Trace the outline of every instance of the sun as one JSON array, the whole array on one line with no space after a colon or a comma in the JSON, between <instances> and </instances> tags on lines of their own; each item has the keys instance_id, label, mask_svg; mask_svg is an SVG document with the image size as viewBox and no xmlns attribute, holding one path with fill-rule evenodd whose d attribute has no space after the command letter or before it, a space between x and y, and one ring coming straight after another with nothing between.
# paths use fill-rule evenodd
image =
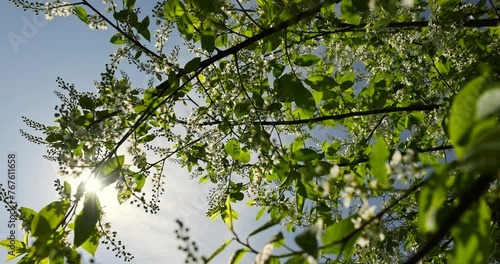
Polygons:
<instances>
[{"instance_id":1,"label":"sun","mask_svg":"<svg viewBox=\"0 0 500 264\"><path fill-rule=\"evenodd\" d=\"M90 179L85 182L85 191L88 192L100 193L103 189L103 187L100 181L99 181L93 177L90 178Z\"/></svg>"},{"instance_id":2,"label":"sun","mask_svg":"<svg viewBox=\"0 0 500 264\"><path fill-rule=\"evenodd\" d=\"M100 181L95 177L90 170L82 173L82 175L78 178L72 178L66 181L72 186L72 194L75 195L77 191L77 187L85 181L85 185L84 189L85 193L95 193L98 197L100 201L101 205L106 205L111 206L118 205L117 193L116 189L112 187L113 185L106 186L104 187Z\"/></svg>"}]
</instances>

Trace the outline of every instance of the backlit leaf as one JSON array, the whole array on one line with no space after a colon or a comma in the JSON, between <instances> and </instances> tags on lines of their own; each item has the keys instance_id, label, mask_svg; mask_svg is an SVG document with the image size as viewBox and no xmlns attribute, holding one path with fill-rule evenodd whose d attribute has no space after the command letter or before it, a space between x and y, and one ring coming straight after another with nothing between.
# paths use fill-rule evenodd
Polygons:
<instances>
[{"instance_id":1,"label":"backlit leaf","mask_svg":"<svg viewBox=\"0 0 500 264\"><path fill-rule=\"evenodd\" d=\"M184 4L181 1L177 0L169 0L165 2L163 12L165 17L170 20L174 20L178 17L182 16L184 14L185 10Z\"/></svg>"},{"instance_id":2,"label":"backlit leaf","mask_svg":"<svg viewBox=\"0 0 500 264\"><path fill-rule=\"evenodd\" d=\"M94 232L96 228L97 223L100 218L102 211L98 197L95 193L87 193L85 197L84 206L80 214L76 217L75 224L74 233L75 231L74 240L74 245L77 247L81 246L84 242L90 238Z\"/></svg>"},{"instance_id":3,"label":"backlit leaf","mask_svg":"<svg viewBox=\"0 0 500 264\"><path fill-rule=\"evenodd\" d=\"M127 41L125 37L120 33L117 33L111 37L110 42L117 45L125 44Z\"/></svg>"},{"instance_id":4,"label":"backlit leaf","mask_svg":"<svg viewBox=\"0 0 500 264\"><path fill-rule=\"evenodd\" d=\"M490 217L491 213L484 199L479 199L477 206L472 206L461 216L457 225L452 228L451 233L454 239L454 254L453 263L461 264L478 263L487 263L490 258L491 245L490 244Z\"/></svg>"},{"instance_id":5,"label":"backlit leaf","mask_svg":"<svg viewBox=\"0 0 500 264\"><path fill-rule=\"evenodd\" d=\"M387 174L386 161L390 154L387 148L387 146L383 138L381 136L373 146L372 151L370 155L369 161L370 169L374 176L383 187L387 183Z\"/></svg>"},{"instance_id":6,"label":"backlit leaf","mask_svg":"<svg viewBox=\"0 0 500 264\"><path fill-rule=\"evenodd\" d=\"M342 0L341 5L341 15L347 22L351 24L356 25L360 24L360 16L359 18L358 12L354 7L351 1L352 0Z\"/></svg>"},{"instance_id":7,"label":"backlit leaf","mask_svg":"<svg viewBox=\"0 0 500 264\"><path fill-rule=\"evenodd\" d=\"M88 16L86 10L83 8L79 6L75 6L74 9L73 9L76 14L78 18L86 24L89 24Z\"/></svg>"},{"instance_id":8,"label":"backlit leaf","mask_svg":"<svg viewBox=\"0 0 500 264\"><path fill-rule=\"evenodd\" d=\"M57 201L53 202L46 206L38 212L31 222L31 229L33 236L38 237L39 240L44 240L48 239L53 232L56 227L60 224L63 219L69 208L69 203L67 199L63 201Z\"/></svg>"},{"instance_id":9,"label":"backlit leaf","mask_svg":"<svg viewBox=\"0 0 500 264\"><path fill-rule=\"evenodd\" d=\"M311 54L307 54L309 55L304 55L296 57L294 60L294 64L300 66L311 66L315 64L316 62L320 61L320 58L315 55Z\"/></svg>"},{"instance_id":10,"label":"backlit leaf","mask_svg":"<svg viewBox=\"0 0 500 264\"><path fill-rule=\"evenodd\" d=\"M204 30L201 35L201 42L202 48L208 52L213 52L215 49L215 41L214 32L213 30L207 29L208 30Z\"/></svg>"}]
</instances>

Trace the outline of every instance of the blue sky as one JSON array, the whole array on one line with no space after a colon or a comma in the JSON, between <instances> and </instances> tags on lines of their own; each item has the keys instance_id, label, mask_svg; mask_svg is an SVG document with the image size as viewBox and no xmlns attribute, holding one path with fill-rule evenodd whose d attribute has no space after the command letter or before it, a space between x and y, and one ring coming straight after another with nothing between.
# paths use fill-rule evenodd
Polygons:
<instances>
[{"instance_id":1,"label":"blue sky","mask_svg":"<svg viewBox=\"0 0 500 264\"><path fill-rule=\"evenodd\" d=\"M45 21L43 16L36 17L30 12L24 12L9 2L3 0L0 4L0 49L1 53L0 68L1 77L0 84L2 91L0 106L2 128L0 144L2 158L0 168L5 173L7 169L7 154L13 152L17 157L16 200L22 206L29 207L37 211L58 198L53 186L53 180L57 178L57 165L42 158L45 153L45 147L34 144L21 137L18 129L22 128L33 133L22 121L21 117L26 116L44 124L53 124L54 106L60 103L53 92L57 89L56 78L61 77L66 81L75 84L78 90L94 91L93 81L98 79L108 61L108 55L117 47L109 42L109 37L116 33L111 29L104 31L92 31L75 17L63 18L57 17L51 22ZM156 215L147 214L133 206L118 206L114 199L107 197L114 190L108 187L102 195L101 202L107 209L106 219L113 224L112 229L118 232L118 238L124 242L128 249L136 258L131 263L162 263L167 260L171 263L183 263L185 255L177 250L178 243L174 236L175 219L180 218L191 230L190 235L198 244L202 253L208 255L231 236L220 219L211 221L205 217L207 205L206 196L209 190L209 186L198 185L197 181L190 181L187 172L172 163L167 178L166 191L162 198L161 211ZM248 234L264 221L254 222L256 210L239 207L240 221L235 223L235 229L240 235ZM97 263L119 263L112 252L101 246L96 255ZM0 210L0 240L6 239L8 231L7 224L8 218L5 210ZM258 249L275 233L271 232L255 242ZM215 263L225 263L233 250L227 250ZM137 74L130 76L134 79L145 84L144 76ZM5 259L7 252L0 249L0 259ZM16 234L18 239L22 239L22 233L18 228ZM2 176L0 183L7 185L6 177Z\"/></svg>"}]
</instances>

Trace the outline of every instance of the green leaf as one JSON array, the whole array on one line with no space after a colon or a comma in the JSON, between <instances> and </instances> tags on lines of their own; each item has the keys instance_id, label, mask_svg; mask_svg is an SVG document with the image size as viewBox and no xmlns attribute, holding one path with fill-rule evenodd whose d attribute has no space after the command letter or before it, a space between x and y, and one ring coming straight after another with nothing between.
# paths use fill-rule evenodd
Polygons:
<instances>
[{"instance_id":1,"label":"green leaf","mask_svg":"<svg viewBox=\"0 0 500 264\"><path fill-rule=\"evenodd\" d=\"M83 109L87 109L91 110L95 109L95 105L94 100L87 96L83 96L79 98L79 104Z\"/></svg>"},{"instance_id":2,"label":"green leaf","mask_svg":"<svg viewBox=\"0 0 500 264\"><path fill-rule=\"evenodd\" d=\"M9 240L4 240L0 241L0 246L4 247L8 252L6 262L10 260L18 257L28 252L30 250L29 249L25 243L21 241L8 239Z\"/></svg>"},{"instance_id":3,"label":"green leaf","mask_svg":"<svg viewBox=\"0 0 500 264\"><path fill-rule=\"evenodd\" d=\"M239 155L236 159L240 161L245 164L249 162L251 158L249 149L246 147L242 147Z\"/></svg>"},{"instance_id":4,"label":"green leaf","mask_svg":"<svg viewBox=\"0 0 500 264\"><path fill-rule=\"evenodd\" d=\"M259 211L256 216L256 220L258 220L264 215L266 207L264 205Z\"/></svg>"},{"instance_id":5,"label":"green leaf","mask_svg":"<svg viewBox=\"0 0 500 264\"><path fill-rule=\"evenodd\" d=\"M347 258L352 255L354 249L354 245L361 232L353 234L351 233L355 230L354 225L351 219L359 216L354 215L347 218L341 220L328 227L325 231L322 236L322 243L324 247L324 253L328 253L339 254L344 253ZM348 239L346 237L352 235ZM344 243L340 243L343 239Z\"/></svg>"},{"instance_id":6,"label":"green leaf","mask_svg":"<svg viewBox=\"0 0 500 264\"><path fill-rule=\"evenodd\" d=\"M201 35L201 45L203 49L210 53L214 51L215 49L215 35L214 37L215 32L214 31L210 29L207 29L203 31Z\"/></svg>"},{"instance_id":7,"label":"green leaf","mask_svg":"<svg viewBox=\"0 0 500 264\"><path fill-rule=\"evenodd\" d=\"M236 251L231 258L231 260L230 264L236 264L240 262L246 252L248 252L248 248L244 248Z\"/></svg>"},{"instance_id":8,"label":"green leaf","mask_svg":"<svg viewBox=\"0 0 500 264\"><path fill-rule=\"evenodd\" d=\"M296 57L294 60L294 64L298 66L311 66L320 61L320 58L315 55L311 54L307 54L309 55L304 55Z\"/></svg>"},{"instance_id":9,"label":"green leaf","mask_svg":"<svg viewBox=\"0 0 500 264\"><path fill-rule=\"evenodd\" d=\"M485 81L484 77L478 77L470 82L463 88L460 91L453 100L450 113L450 122L448 126L450 138L454 145L465 145L465 137L473 125L476 114L476 103L481 95ZM462 152L456 154L461 157Z\"/></svg>"},{"instance_id":10,"label":"green leaf","mask_svg":"<svg viewBox=\"0 0 500 264\"><path fill-rule=\"evenodd\" d=\"M109 159L102 164L101 167L100 173L104 177L124 165L124 155L120 155Z\"/></svg>"},{"instance_id":11,"label":"green leaf","mask_svg":"<svg viewBox=\"0 0 500 264\"><path fill-rule=\"evenodd\" d=\"M224 148L225 152L229 155L235 160L236 160L240 161L244 163L248 163L250 160L250 152L248 148L246 147L240 148L240 144L237 140L233 139L232 139L227 142L227 143Z\"/></svg>"},{"instance_id":12,"label":"green leaf","mask_svg":"<svg viewBox=\"0 0 500 264\"><path fill-rule=\"evenodd\" d=\"M186 64L184 67L184 71L189 73L190 72L195 71L198 67L201 61L201 59L200 57L196 57L194 58L188 62Z\"/></svg>"},{"instance_id":13,"label":"green leaf","mask_svg":"<svg viewBox=\"0 0 500 264\"><path fill-rule=\"evenodd\" d=\"M320 158L321 158L321 155L316 151L312 149L306 149L302 148L304 149L300 149L292 153L292 158L297 161L303 162L310 161Z\"/></svg>"},{"instance_id":14,"label":"green leaf","mask_svg":"<svg viewBox=\"0 0 500 264\"><path fill-rule=\"evenodd\" d=\"M463 166L464 170L475 173L479 172L488 173L495 173L500 167L500 137L497 135L500 135L500 125L498 125L492 129L482 129L481 133L475 141L471 142L472 146L470 148L463 157ZM497 119L494 116L493 119ZM481 123L487 123L486 121Z\"/></svg>"},{"instance_id":15,"label":"green leaf","mask_svg":"<svg viewBox=\"0 0 500 264\"><path fill-rule=\"evenodd\" d=\"M233 231L233 211L231 207L230 195L227 195L227 197L225 203L225 209L226 207L225 213L221 214L222 217L224 221L227 225L230 231Z\"/></svg>"},{"instance_id":16,"label":"green leaf","mask_svg":"<svg viewBox=\"0 0 500 264\"><path fill-rule=\"evenodd\" d=\"M389 12L393 16L397 14L398 6L398 4L396 0L382 0L382 7Z\"/></svg>"},{"instance_id":17,"label":"green leaf","mask_svg":"<svg viewBox=\"0 0 500 264\"><path fill-rule=\"evenodd\" d=\"M490 217L491 213L486 202L482 199L480 199L476 206L471 206L460 218L458 223L450 230L454 241L454 252L453 263L461 264L478 263L487 263L490 258L491 245L490 244Z\"/></svg>"},{"instance_id":18,"label":"green leaf","mask_svg":"<svg viewBox=\"0 0 500 264\"><path fill-rule=\"evenodd\" d=\"M135 178L136 182L136 186L134 190L137 191L141 191L146 181L146 176L144 174L140 173L134 173L130 175Z\"/></svg>"},{"instance_id":19,"label":"green leaf","mask_svg":"<svg viewBox=\"0 0 500 264\"><path fill-rule=\"evenodd\" d=\"M143 20L138 27L136 27L137 30L139 34L141 34L146 40L151 41L151 36L150 32L148 28L150 21L148 16L146 16Z\"/></svg>"},{"instance_id":20,"label":"green leaf","mask_svg":"<svg viewBox=\"0 0 500 264\"><path fill-rule=\"evenodd\" d=\"M275 78L279 78L283 73L286 67L282 64L279 63L274 60L269 64L272 66L273 70L273 75Z\"/></svg>"},{"instance_id":21,"label":"green leaf","mask_svg":"<svg viewBox=\"0 0 500 264\"><path fill-rule=\"evenodd\" d=\"M134 57L135 60L137 60L141 57L142 53L142 50L138 50L140 51L137 51L135 56Z\"/></svg>"},{"instance_id":22,"label":"green leaf","mask_svg":"<svg viewBox=\"0 0 500 264\"><path fill-rule=\"evenodd\" d=\"M243 101L245 102L237 103L234 108L234 113L236 117L241 117L249 114L250 112L251 103L247 101Z\"/></svg>"},{"instance_id":23,"label":"green leaf","mask_svg":"<svg viewBox=\"0 0 500 264\"><path fill-rule=\"evenodd\" d=\"M299 179L296 183L296 190L298 194L303 197L312 200L316 200L318 199L318 195L314 189L314 182L313 184L312 180L305 180L303 181Z\"/></svg>"},{"instance_id":24,"label":"green leaf","mask_svg":"<svg viewBox=\"0 0 500 264\"><path fill-rule=\"evenodd\" d=\"M281 219L272 219L270 220L255 230L249 234L247 238L249 238L254 235L259 233L272 227L280 223Z\"/></svg>"},{"instance_id":25,"label":"green leaf","mask_svg":"<svg viewBox=\"0 0 500 264\"><path fill-rule=\"evenodd\" d=\"M305 83L309 85L313 90L321 92L332 90L339 85L338 84L332 77L331 77L323 75L315 75L308 77L305 81Z\"/></svg>"},{"instance_id":26,"label":"green leaf","mask_svg":"<svg viewBox=\"0 0 500 264\"><path fill-rule=\"evenodd\" d=\"M309 90L304 87L301 81L291 74L286 74L275 80L275 86L277 86L278 93L277 96L284 102L290 102L294 101L298 107L306 117L313 117L316 110L316 104L314 98Z\"/></svg>"},{"instance_id":27,"label":"green leaf","mask_svg":"<svg viewBox=\"0 0 500 264\"><path fill-rule=\"evenodd\" d=\"M90 238L94 232L98 221L100 218L102 211L98 197L95 193L87 193L85 197L84 206L80 214L76 217L75 224L74 233L75 231L74 240L74 245L77 247L81 246L84 242Z\"/></svg>"},{"instance_id":28,"label":"green leaf","mask_svg":"<svg viewBox=\"0 0 500 264\"><path fill-rule=\"evenodd\" d=\"M128 21L127 21L131 26L135 28L140 27L139 23L138 22L138 14L135 12L130 11L132 10L125 10L128 11Z\"/></svg>"},{"instance_id":29,"label":"green leaf","mask_svg":"<svg viewBox=\"0 0 500 264\"><path fill-rule=\"evenodd\" d=\"M476 120L482 120L492 116L500 114L500 87L497 87L494 89L486 92L480 96L477 102L476 115Z\"/></svg>"},{"instance_id":30,"label":"green leaf","mask_svg":"<svg viewBox=\"0 0 500 264\"><path fill-rule=\"evenodd\" d=\"M78 157L84 156L83 155L83 149L84 143L82 143L74 149L73 150L73 154Z\"/></svg>"},{"instance_id":31,"label":"green leaf","mask_svg":"<svg viewBox=\"0 0 500 264\"><path fill-rule=\"evenodd\" d=\"M234 159L236 159L240 154L241 149L240 148L240 142L235 139L230 139L226 144L224 148L225 152L229 155Z\"/></svg>"},{"instance_id":32,"label":"green leaf","mask_svg":"<svg viewBox=\"0 0 500 264\"><path fill-rule=\"evenodd\" d=\"M185 36L186 39L189 40L192 38L194 32L193 19L191 19L191 15L187 14L189 13L184 13L177 21L177 27L180 33Z\"/></svg>"},{"instance_id":33,"label":"green leaf","mask_svg":"<svg viewBox=\"0 0 500 264\"><path fill-rule=\"evenodd\" d=\"M228 39L228 35L227 34L223 34L219 36L218 36L215 43L217 47L226 47Z\"/></svg>"},{"instance_id":34,"label":"green leaf","mask_svg":"<svg viewBox=\"0 0 500 264\"><path fill-rule=\"evenodd\" d=\"M71 195L71 185L66 181L64 181L64 192L69 198Z\"/></svg>"},{"instance_id":35,"label":"green leaf","mask_svg":"<svg viewBox=\"0 0 500 264\"><path fill-rule=\"evenodd\" d=\"M369 10L369 0L352 0L352 3L355 8L360 12L365 12Z\"/></svg>"},{"instance_id":36,"label":"green leaf","mask_svg":"<svg viewBox=\"0 0 500 264\"><path fill-rule=\"evenodd\" d=\"M136 0L125 0L126 6L127 9L131 10L133 9L136 2Z\"/></svg>"},{"instance_id":37,"label":"green leaf","mask_svg":"<svg viewBox=\"0 0 500 264\"><path fill-rule=\"evenodd\" d=\"M450 63L448 62L435 61L435 65L440 74L444 75L442 76L447 76L449 72L450 68Z\"/></svg>"},{"instance_id":38,"label":"green leaf","mask_svg":"<svg viewBox=\"0 0 500 264\"><path fill-rule=\"evenodd\" d=\"M183 3L178 0L168 0L164 5L163 13L165 17L169 20L174 20L178 17L181 17L185 12L185 8Z\"/></svg>"},{"instance_id":39,"label":"green leaf","mask_svg":"<svg viewBox=\"0 0 500 264\"><path fill-rule=\"evenodd\" d=\"M360 18L357 11L354 7L350 0L342 0L341 7L341 17L345 19L348 23L355 25L359 25L360 23Z\"/></svg>"},{"instance_id":40,"label":"green leaf","mask_svg":"<svg viewBox=\"0 0 500 264\"><path fill-rule=\"evenodd\" d=\"M122 169L118 168L116 169L110 173L102 176L98 179L100 184L100 188L101 190L113 183L115 183L120 178L121 174L121 170Z\"/></svg>"},{"instance_id":41,"label":"green leaf","mask_svg":"<svg viewBox=\"0 0 500 264\"><path fill-rule=\"evenodd\" d=\"M212 260L228 246L233 240L234 239L229 239L227 240L208 258L206 260L204 263L208 263Z\"/></svg>"},{"instance_id":42,"label":"green leaf","mask_svg":"<svg viewBox=\"0 0 500 264\"><path fill-rule=\"evenodd\" d=\"M464 149L459 146L466 146L468 140L467 136L474 125L474 121L476 116L476 108L477 102L485 88L486 79L482 76L481 76L474 79L458 92L458 94L454 97L451 108L448 128L451 141L455 147L458 159L462 157L464 153Z\"/></svg>"},{"instance_id":43,"label":"green leaf","mask_svg":"<svg viewBox=\"0 0 500 264\"><path fill-rule=\"evenodd\" d=\"M125 37L120 33L117 33L111 37L110 42L117 45L125 44L127 41Z\"/></svg>"},{"instance_id":44,"label":"green leaf","mask_svg":"<svg viewBox=\"0 0 500 264\"><path fill-rule=\"evenodd\" d=\"M206 175L205 175L201 177L199 181L200 185L202 183L208 182L209 177Z\"/></svg>"},{"instance_id":45,"label":"green leaf","mask_svg":"<svg viewBox=\"0 0 500 264\"><path fill-rule=\"evenodd\" d=\"M141 143L145 143L150 142L156 138L156 135L153 134L149 134L143 137L139 138L138 142Z\"/></svg>"},{"instance_id":46,"label":"green leaf","mask_svg":"<svg viewBox=\"0 0 500 264\"><path fill-rule=\"evenodd\" d=\"M148 107L144 105L139 105L135 107L134 106L134 110L136 113L140 113L146 110L147 108L148 110Z\"/></svg>"},{"instance_id":47,"label":"green leaf","mask_svg":"<svg viewBox=\"0 0 500 264\"><path fill-rule=\"evenodd\" d=\"M297 244L303 251L312 256L317 256L318 250L318 242L316 236L317 235L312 228L309 228L309 229L303 232L295 237L295 241Z\"/></svg>"},{"instance_id":48,"label":"green leaf","mask_svg":"<svg viewBox=\"0 0 500 264\"><path fill-rule=\"evenodd\" d=\"M385 164L390 154L387 148L387 146L383 138L381 136L374 145L371 152L369 160L370 169L377 181L383 186L387 183L387 169Z\"/></svg>"},{"instance_id":49,"label":"green leaf","mask_svg":"<svg viewBox=\"0 0 500 264\"><path fill-rule=\"evenodd\" d=\"M308 259L307 258L301 255L297 256L295 256L291 258L290 258L284 263L287 264L307 264L310 262L306 260Z\"/></svg>"},{"instance_id":50,"label":"green leaf","mask_svg":"<svg viewBox=\"0 0 500 264\"><path fill-rule=\"evenodd\" d=\"M340 87L342 91L344 91L352 87L354 83L355 79L355 73L352 71L351 71L342 76L341 81Z\"/></svg>"},{"instance_id":51,"label":"green leaf","mask_svg":"<svg viewBox=\"0 0 500 264\"><path fill-rule=\"evenodd\" d=\"M194 2L199 9L203 11L211 13L216 12L220 6L221 5L220 0L214 0L210 1L202 0L194 0Z\"/></svg>"},{"instance_id":52,"label":"green leaf","mask_svg":"<svg viewBox=\"0 0 500 264\"><path fill-rule=\"evenodd\" d=\"M382 19L378 19L373 26L374 29L381 29L386 27L391 23L391 19L389 18L380 18Z\"/></svg>"},{"instance_id":53,"label":"green leaf","mask_svg":"<svg viewBox=\"0 0 500 264\"><path fill-rule=\"evenodd\" d=\"M301 149L304 145L306 138L303 136L299 136L295 138L292 143L291 143L289 148L291 152L295 152Z\"/></svg>"},{"instance_id":54,"label":"green leaf","mask_svg":"<svg viewBox=\"0 0 500 264\"><path fill-rule=\"evenodd\" d=\"M100 183L101 187L101 190L111 184L117 181L120 177L122 172L122 168L121 168L124 164L124 157L125 156L121 155L120 156L112 158L108 160L102 165L101 164L101 169L98 174L97 179Z\"/></svg>"},{"instance_id":55,"label":"green leaf","mask_svg":"<svg viewBox=\"0 0 500 264\"><path fill-rule=\"evenodd\" d=\"M120 22L124 23L127 22L128 17L129 18L131 10L125 9L118 12L113 13L113 17Z\"/></svg>"},{"instance_id":56,"label":"green leaf","mask_svg":"<svg viewBox=\"0 0 500 264\"><path fill-rule=\"evenodd\" d=\"M439 211L444 205L447 193L446 182L448 175L448 166L440 166L435 168L426 185L423 187L421 192L418 197L418 209L419 228L421 232L435 232L439 228L437 219Z\"/></svg>"},{"instance_id":57,"label":"green leaf","mask_svg":"<svg viewBox=\"0 0 500 264\"><path fill-rule=\"evenodd\" d=\"M49 254L48 263L53 264L65 264L64 259L64 257L62 255L58 254Z\"/></svg>"},{"instance_id":58,"label":"green leaf","mask_svg":"<svg viewBox=\"0 0 500 264\"><path fill-rule=\"evenodd\" d=\"M98 247L99 243L101 237L97 228L96 229L95 227L90 236L81 246L83 249L93 256L95 256L96 251Z\"/></svg>"},{"instance_id":59,"label":"green leaf","mask_svg":"<svg viewBox=\"0 0 500 264\"><path fill-rule=\"evenodd\" d=\"M47 240L54 232L56 227L60 224L63 219L69 208L69 203L67 199L63 201L56 201L49 204L39 211L33 219L31 223L31 227L32 235L38 238L41 242Z\"/></svg>"},{"instance_id":60,"label":"green leaf","mask_svg":"<svg viewBox=\"0 0 500 264\"><path fill-rule=\"evenodd\" d=\"M85 23L85 24L89 24L88 16L86 10L83 8L79 6L75 6L73 10L79 19Z\"/></svg>"},{"instance_id":61,"label":"green leaf","mask_svg":"<svg viewBox=\"0 0 500 264\"><path fill-rule=\"evenodd\" d=\"M37 213L32 209L25 207L21 207L20 210L21 215L21 219L29 220L37 215Z\"/></svg>"},{"instance_id":62,"label":"green leaf","mask_svg":"<svg viewBox=\"0 0 500 264\"><path fill-rule=\"evenodd\" d=\"M242 201L244 198L244 194L241 192L235 192L230 194L232 200L233 199L237 201Z\"/></svg>"},{"instance_id":63,"label":"green leaf","mask_svg":"<svg viewBox=\"0 0 500 264\"><path fill-rule=\"evenodd\" d=\"M297 212L302 213L304 208L305 200L306 196L307 198L307 193L304 186L299 179L296 184L297 193L295 198L296 202Z\"/></svg>"}]
</instances>

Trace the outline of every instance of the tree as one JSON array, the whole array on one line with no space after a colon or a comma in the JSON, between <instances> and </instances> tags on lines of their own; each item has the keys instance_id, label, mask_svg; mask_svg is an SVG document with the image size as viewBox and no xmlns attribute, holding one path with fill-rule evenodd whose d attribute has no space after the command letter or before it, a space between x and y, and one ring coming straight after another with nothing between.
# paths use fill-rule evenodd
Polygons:
<instances>
[{"instance_id":1,"label":"tree","mask_svg":"<svg viewBox=\"0 0 500 264\"><path fill-rule=\"evenodd\" d=\"M256 263L379 262L491 263L500 261L499 231L500 107L500 71L499 10L493 1L463 2L459 1L329 0L230 1L170 0L157 3L148 16L130 0L119 4L109 0L101 8L87 1L38 3L22 0L11 0L14 4L47 17L75 15L92 29L111 28L117 32L110 41L119 46L96 85L97 93L81 93L71 84L58 79L62 104L56 107L56 126L47 126L25 117L25 124L44 133L40 136L20 131L30 141L48 146L47 159L57 162L66 178L81 174L84 168L92 169L93 177L73 191L69 184L59 182L56 189L62 198L37 212L26 207L14 208L2 188L2 199L22 221L31 241L16 241L15 257L21 256L19 263L37 263L48 258L51 263L80 261L76 249L81 247L93 255L100 241L113 244L112 233L102 216L98 193L86 190L85 185L96 180L102 187L116 184L118 201L140 204L148 214L160 210L163 171L168 161L178 162L202 183L207 182L214 187L207 216L224 220L242 249L235 252L231 263L237 263L243 254L255 254ZM231 205L244 200L251 206L261 208L257 218L267 213L272 220L250 234L256 235L272 226L286 223L287 231L305 228L295 239L301 250L273 255L273 247L287 247L283 233L275 235L262 250L253 247L231 228L237 213ZM118 71L124 59L153 80L148 87L132 87L126 73ZM229 240L210 257L201 259L189 252L187 261L208 262L225 248ZM166 49L177 31L186 46ZM134 164L125 164L125 156L117 154L119 149L126 149ZM179 66L179 53L190 53L190 61ZM129 261L132 256L118 248L118 255ZM153 190L143 190L146 181L152 182ZM70 233L75 235L71 243L66 242ZM76 206L83 202L83 209L77 213ZM341 218L347 210L350 216Z\"/></svg>"}]
</instances>

